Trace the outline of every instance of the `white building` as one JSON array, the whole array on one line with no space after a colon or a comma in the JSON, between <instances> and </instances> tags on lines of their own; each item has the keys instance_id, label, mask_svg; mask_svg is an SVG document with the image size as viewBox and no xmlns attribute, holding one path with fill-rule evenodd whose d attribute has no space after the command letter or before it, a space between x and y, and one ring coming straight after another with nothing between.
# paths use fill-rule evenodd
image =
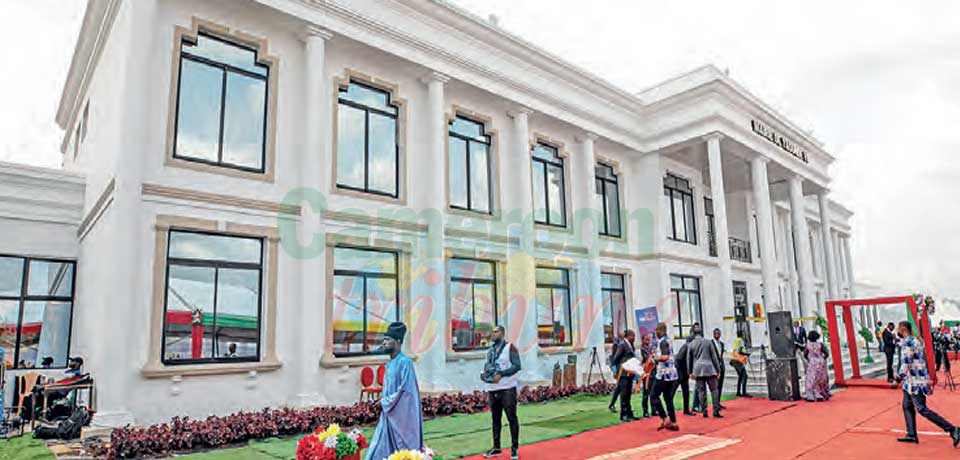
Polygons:
<instances>
[{"instance_id":1,"label":"white building","mask_svg":"<svg viewBox=\"0 0 960 460\"><path fill-rule=\"evenodd\" d=\"M0 226L0 284L3 344L15 375L49 355L60 368L68 355L81 355L98 383L97 423L157 422L179 414L194 416L283 405L344 404L357 400L360 368L385 362L373 352L385 322L401 318L411 326L406 349L415 358L422 390L478 389L486 331L502 323L523 354L523 382L548 381L554 364L575 353L585 375L594 346L601 350L616 329L637 328L634 309L654 306L676 337L687 333L694 322L723 329L728 342L736 335L735 303L755 346L765 342L765 325L755 313L788 309L805 318L816 317L825 299L852 296L849 210L829 200L831 155L813 138L714 67L706 66L633 95L497 27L438 0L301 0L90 0L56 118L64 130L62 171L2 165Z\"/></svg>"}]
</instances>

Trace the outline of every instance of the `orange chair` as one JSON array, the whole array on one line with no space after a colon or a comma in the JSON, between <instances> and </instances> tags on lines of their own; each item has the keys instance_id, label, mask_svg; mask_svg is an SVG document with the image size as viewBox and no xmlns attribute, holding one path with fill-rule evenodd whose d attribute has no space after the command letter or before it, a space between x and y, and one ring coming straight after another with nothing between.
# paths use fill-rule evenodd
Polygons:
<instances>
[{"instance_id":1,"label":"orange chair","mask_svg":"<svg viewBox=\"0 0 960 460\"><path fill-rule=\"evenodd\" d=\"M374 371L369 367L364 367L361 371L361 385L360 402L365 399L372 400L378 399L382 391L382 386L376 386L374 381L375 379Z\"/></svg>"},{"instance_id":2,"label":"orange chair","mask_svg":"<svg viewBox=\"0 0 960 460\"><path fill-rule=\"evenodd\" d=\"M14 400L15 403L13 407L16 411L17 415L23 416L22 412L25 400L31 397L32 390L38 383L42 383L42 377L40 373L35 371L27 372L17 377L16 390L16 394Z\"/></svg>"}]
</instances>

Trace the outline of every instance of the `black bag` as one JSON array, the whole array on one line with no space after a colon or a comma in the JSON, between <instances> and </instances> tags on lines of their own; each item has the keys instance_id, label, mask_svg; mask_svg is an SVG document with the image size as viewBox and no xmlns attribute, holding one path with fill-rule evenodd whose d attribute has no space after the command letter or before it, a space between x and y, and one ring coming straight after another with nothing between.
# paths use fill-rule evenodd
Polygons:
<instances>
[{"instance_id":1,"label":"black bag","mask_svg":"<svg viewBox=\"0 0 960 460\"><path fill-rule=\"evenodd\" d=\"M78 406L69 417L52 426L42 425L36 427L34 431L34 438L39 439L56 439L69 440L79 438L82 427L86 425L90 422L91 418L90 414L86 407Z\"/></svg>"}]
</instances>

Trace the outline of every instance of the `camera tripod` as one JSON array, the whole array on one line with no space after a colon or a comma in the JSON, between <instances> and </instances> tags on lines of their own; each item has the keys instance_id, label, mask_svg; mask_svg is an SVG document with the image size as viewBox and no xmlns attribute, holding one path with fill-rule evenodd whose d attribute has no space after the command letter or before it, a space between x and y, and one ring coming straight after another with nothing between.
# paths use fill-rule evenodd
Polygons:
<instances>
[{"instance_id":1,"label":"camera tripod","mask_svg":"<svg viewBox=\"0 0 960 460\"><path fill-rule=\"evenodd\" d=\"M598 355L597 349L595 346L592 348L591 359L591 363L586 382L587 386L591 382L594 365L598 370L601 381L606 382L603 372L603 368Z\"/></svg>"}]
</instances>

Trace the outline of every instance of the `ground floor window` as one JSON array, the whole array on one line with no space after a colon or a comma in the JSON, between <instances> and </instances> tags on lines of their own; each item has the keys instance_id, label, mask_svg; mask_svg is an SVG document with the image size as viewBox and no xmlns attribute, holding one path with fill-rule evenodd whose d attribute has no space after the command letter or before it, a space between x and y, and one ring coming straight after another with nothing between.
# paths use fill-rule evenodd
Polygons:
<instances>
[{"instance_id":1,"label":"ground floor window","mask_svg":"<svg viewBox=\"0 0 960 460\"><path fill-rule=\"evenodd\" d=\"M339 357L374 354L381 343L390 323L400 320L400 311L398 273L398 255L396 251L368 248L338 246L333 248L333 355Z\"/></svg>"},{"instance_id":2,"label":"ground floor window","mask_svg":"<svg viewBox=\"0 0 960 460\"><path fill-rule=\"evenodd\" d=\"M613 343L615 337L618 332L622 332L626 327L626 301L625 278L624 274L602 272L601 275L601 290L602 298L604 333L604 339L605 343Z\"/></svg>"},{"instance_id":3,"label":"ground floor window","mask_svg":"<svg viewBox=\"0 0 960 460\"><path fill-rule=\"evenodd\" d=\"M449 291L452 348L457 351L480 349L488 346L493 327L498 325L496 268L495 262L462 258L451 258L448 265L450 278Z\"/></svg>"},{"instance_id":4,"label":"ground floor window","mask_svg":"<svg viewBox=\"0 0 960 460\"><path fill-rule=\"evenodd\" d=\"M570 290L569 270L564 268L536 267L536 297L538 340L540 346L559 346L572 344L572 328Z\"/></svg>"},{"instance_id":5,"label":"ground floor window","mask_svg":"<svg viewBox=\"0 0 960 460\"><path fill-rule=\"evenodd\" d=\"M71 261L56 260L10 256L0 256L0 347L4 352L5 367L9 369L54 368L66 368L71 330L75 273L75 263Z\"/></svg>"},{"instance_id":6,"label":"ground floor window","mask_svg":"<svg viewBox=\"0 0 960 460\"><path fill-rule=\"evenodd\" d=\"M263 273L263 240L258 238L188 231L170 230L168 238L162 356L164 364L180 364L244 360L255 361L260 357L261 296Z\"/></svg>"},{"instance_id":7,"label":"ground floor window","mask_svg":"<svg viewBox=\"0 0 960 460\"><path fill-rule=\"evenodd\" d=\"M670 275L671 285L671 294L675 303L677 313L676 321L674 325L681 337L685 337L690 334L693 324L698 323L703 324L700 285L700 279L692 276L678 275Z\"/></svg>"}]
</instances>

